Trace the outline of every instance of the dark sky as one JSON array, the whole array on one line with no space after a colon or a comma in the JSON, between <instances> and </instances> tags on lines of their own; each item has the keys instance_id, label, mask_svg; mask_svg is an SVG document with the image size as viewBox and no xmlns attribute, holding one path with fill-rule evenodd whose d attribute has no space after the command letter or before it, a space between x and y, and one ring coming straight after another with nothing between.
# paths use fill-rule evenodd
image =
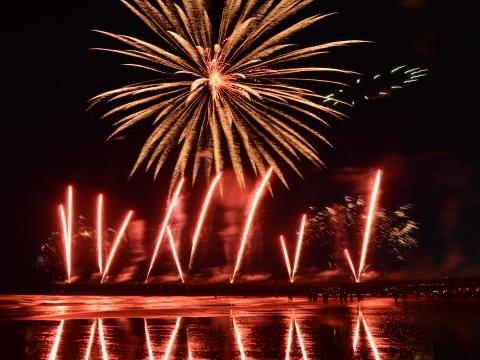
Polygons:
<instances>
[{"instance_id":1,"label":"dark sky","mask_svg":"<svg viewBox=\"0 0 480 360\"><path fill-rule=\"evenodd\" d=\"M309 8L312 13L336 11L338 15L299 36L304 43L352 38L370 40L376 43L342 50L332 59L355 70L366 73L375 73L403 63L427 67L431 70L427 79L386 99L368 102L350 112L350 119L334 125L329 134L336 150L325 150L323 155L328 168L325 172L304 166L305 181L290 177L292 190L275 187L275 198L266 201L264 221L267 228L279 223L296 226L298 220L290 218L308 207L339 200L344 194L361 195L368 191L368 178L378 166L385 170L382 206L393 207L406 203L416 204L414 217L422 226L417 238L421 244L403 268L422 267L422 273L433 276L478 274L480 254L477 213L480 204L479 175L480 141L477 130L477 38L473 11L461 6L458 1L411 0L369 0L361 1L317 1ZM90 51L91 47L108 45L108 40L88 30L100 29L129 34L151 40L155 37L117 0L53 1L44 2L12 2L3 8L1 69L3 94L1 111L3 135L1 143L2 169L2 202L4 209L0 268L3 275L0 290L35 289L34 280L42 278L35 268L35 259L48 233L57 227L56 205L63 199L65 185L72 182L79 190L78 205L86 216L92 215L95 193L100 190L107 194L111 205L109 215L115 227L126 208L134 207L138 217L153 221L160 216L167 190L168 174L162 174L154 183L151 174L138 174L128 183L127 178L142 140L142 129L129 132L125 141L105 142L110 126L109 120L101 120L99 111L86 111L86 102L92 96L135 79L136 74L119 66L119 59ZM201 182L188 190L191 196L204 192L205 185Z\"/></svg>"}]
</instances>

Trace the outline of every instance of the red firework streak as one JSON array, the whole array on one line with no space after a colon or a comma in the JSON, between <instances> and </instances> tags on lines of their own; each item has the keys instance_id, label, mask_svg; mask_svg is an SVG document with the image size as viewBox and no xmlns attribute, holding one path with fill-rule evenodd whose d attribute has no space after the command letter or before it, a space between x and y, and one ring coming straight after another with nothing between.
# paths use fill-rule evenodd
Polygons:
<instances>
[{"instance_id":1,"label":"red firework streak","mask_svg":"<svg viewBox=\"0 0 480 360\"><path fill-rule=\"evenodd\" d=\"M54 360L56 359L58 350L62 335L64 323L64 320L61 320L60 324L57 329L56 335L48 360Z\"/></svg>"},{"instance_id":2,"label":"red firework streak","mask_svg":"<svg viewBox=\"0 0 480 360\"><path fill-rule=\"evenodd\" d=\"M176 204L184 182L184 178L182 178L177 187L169 207L168 208L167 213L165 217L158 237L154 251L147 274L145 281L147 283L151 271L155 262L158 252L161 243L165 234L171 215Z\"/></svg>"},{"instance_id":3,"label":"red firework streak","mask_svg":"<svg viewBox=\"0 0 480 360\"><path fill-rule=\"evenodd\" d=\"M295 256L293 270L291 266L290 261L284 238L281 234L280 239L285 260L288 273L289 273L290 282L294 283L294 278L298 268L300 257L302 245L304 234L306 219L306 215L303 215L302 218L299 232L298 236Z\"/></svg>"},{"instance_id":4,"label":"red firework streak","mask_svg":"<svg viewBox=\"0 0 480 360\"><path fill-rule=\"evenodd\" d=\"M134 212L130 210L127 215L120 229L114 242L114 244L109 256L101 279L101 283L103 283L111 264L116 252L118 246L122 238L130 220Z\"/></svg>"},{"instance_id":5,"label":"red firework streak","mask_svg":"<svg viewBox=\"0 0 480 360\"><path fill-rule=\"evenodd\" d=\"M194 257L198 242L199 237L209 205L211 201L212 196L217 185L220 179L222 174L220 172L215 178L212 183L203 204L202 208L197 224L195 232L193 237L192 246L188 269L190 270L192 266Z\"/></svg>"},{"instance_id":6,"label":"red firework streak","mask_svg":"<svg viewBox=\"0 0 480 360\"><path fill-rule=\"evenodd\" d=\"M62 224L62 228L64 241L67 276L68 283L70 283L71 277L71 248L72 236L72 232L73 206L73 187L68 185L67 192L67 214L65 214L65 210L63 205L60 205L59 208L60 219Z\"/></svg>"},{"instance_id":7,"label":"red firework streak","mask_svg":"<svg viewBox=\"0 0 480 360\"><path fill-rule=\"evenodd\" d=\"M249 213L242 237L240 249L239 250L235 267L233 274L230 280L230 283L233 283L237 272L240 266L245 246L253 219L257 205L267 183L272 173L273 169L274 168L270 168L264 177L254 196Z\"/></svg>"},{"instance_id":8,"label":"red firework streak","mask_svg":"<svg viewBox=\"0 0 480 360\"><path fill-rule=\"evenodd\" d=\"M181 267L178 256L176 250L174 241L172 233L170 228L168 225L167 229L170 245L173 257L175 261L178 272L181 279L182 283L184 283L183 273Z\"/></svg>"},{"instance_id":9,"label":"red firework streak","mask_svg":"<svg viewBox=\"0 0 480 360\"><path fill-rule=\"evenodd\" d=\"M102 245L102 232L103 226L102 222L103 212L103 195L99 193L97 200L97 245L98 261L99 273L101 274L103 271L103 266Z\"/></svg>"}]
</instances>

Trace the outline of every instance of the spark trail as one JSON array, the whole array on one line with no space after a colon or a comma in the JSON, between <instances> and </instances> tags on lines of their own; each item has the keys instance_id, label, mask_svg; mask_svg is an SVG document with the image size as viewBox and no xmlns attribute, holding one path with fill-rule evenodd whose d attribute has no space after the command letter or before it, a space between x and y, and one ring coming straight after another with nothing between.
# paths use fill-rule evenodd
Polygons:
<instances>
[{"instance_id":1,"label":"spark trail","mask_svg":"<svg viewBox=\"0 0 480 360\"><path fill-rule=\"evenodd\" d=\"M252 203L242 237L241 244L238 255L234 271L232 276L229 283L233 283L237 272L240 266L245 246L255 212L258 202L271 175L274 167L271 167L266 174L257 190Z\"/></svg>"},{"instance_id":2,"label":"spark trail","mask_svg":"<svg viewBox=\"0 0 480 360\"><path fill-rule=\"evenodd\" d=\"M233 319L233 323L235 335L238 347L240 352L241 358L243 360L247 359L246 358L242 340L241 334L239 329L236 323L236 320L234 316Z\"/></svg>"},{"instance_id":3,"label":"spark trail","mask_svg":"<svg viewBox=\"0 0 480 360\"><path fill-rule=\"evenodd\" d=\"M184 182L184 178L182 178L179 183L177 187L169 207L160 231L154 251L147 274L145 281L146 284L156 259L160 245L165 234L171 215L176 204Z\"/></svg>"},{"instance_id":4,"label":"spark trail","mask_svg":"<svg viewBox=\"0 0 480 360\"><path fill-rule=\"evenodd\" d=\"M212 183L203 204L199 219L196 228L193 238L188 270L190 270L192 266L195 253L198 243L199 236L203 225L208 208L211 201L212 196L217 185L220 179L222 174L220 172L215 178Z\"/></svg>"},{"instance_id":5,"label":"spark trail","mask_svg":"<svg viewBox=\"0 0 480 360\"><path fill-rule=\"evenodd\" d=\"M376 206L377 198L379 190L382 172L378 169L377 173L372 193L370 203L367 221L364 238L360 262L358 271L357 282L360 282L361 274L364 268L365 264L366 256L368 248L368 244L374 215Z\"/></svg>"},{"instance_id":6,"label":"spark trail","mask_svg":"<svg viewBox=\"0 0 480 360\"><path fill-rule=\"evenodd\" d=\"M102 222L103 208L103 195L99 193L97 201L97 243L98 261L99 273L101 274L103 271L103 266L102 245L102 230L103 226Z\"/></svg>"},{"instance_id":7,"label":"spark trail","mask_svg":"<svg viewBox=\"0 0 480 360\"><path fill-rule=\"evenodd\" d=\"M301 250L303 239L305 227L306 219L306 215L303 215L302 218L301 225L297 242L297 246L296 251L294 265L291 278L291 282L293 283L296 272L297 271L300 257Z\"/></svg>"},{"instance_id":8,"label":"spark trail","mask_svg":"<svg viewBox=\"0 0 480 360\"><path fill-rule=\"evenodd\" d=\"M149 356L149 360L154 360L153 351L151 342L149 334L147 321L145 317L144 320L145 335L147 344L147 349Z\"/></svg>"},{"instance_id":9,"label":"spark trail","mask_svg":"<svg viewBox=\"0 0 480 360\"><path fill-rule=\"evenodd\" d=\"M59 212L62 225L64 243L65 251L66 268L67 278L67 282L70 283L70 267L71 259L70 261L69 242L68 237L67 222L65 212L63 205L59 205Z\"/></svg>"},{"instance_id":10,"label":"spark trail","mask_svg":"<svg viewBox=\"0 0 480 360\"><path fill-rule=\"evenodd\" d=\"M285 261L286 265L290 280L292 279L292 272L289 257L287 249L285 243L285 241L282 235L280 235L280 239L284 256Z\"/></svg>"},{"instance_id":11,"label":"spark trail","mask_svg":"<svg viewBox=\"0 0 480 360\"><path fill-rule=\"evenodd\" d=\"M104 334L103 324L102 319L98 319L99 323L99 334L101 347L102 353L102 360L108 360L108 354L107 350L106 345Z\"/></svg>"},{"instance_id":12,"label":"spark trail","mask_svg":"<svg viewBox=\"0 0 480 360\"><path fill-rule=\"evenodd\" d=\"M359 279L357 277L354 266L349 253L347 249L344 250L347 261L348 262L350 267L352 271L352 273L356 282L359 282Z\"/></svg>"},{"instance_id":13,"label":"spark trail","mask_svg":"<svg viewBox=\"0 0 480 360\"><path fill-rule=\"evenodd\" d=\"M178 272L181 279L182 283L184 283L183 273L181 267L178 256L176 250L174 241L172 233L170 228L168 225L167 229L169 240L172 252L172 254L174 258Z\"/></svg>"},{"instance_id":14,"label":"spark trail","mask_svg":"<svg viewBox=\"0 0 480 360\"><path fill-rule=\"evenodd\" d=\"M101 283L103 283L111 264L116 252L116 250L122 238L130 220L134 212L130 210L127 215L120 229L114 242L114 244L107 261L105 269L102 276Z\"/></svg>"}]
</instances>

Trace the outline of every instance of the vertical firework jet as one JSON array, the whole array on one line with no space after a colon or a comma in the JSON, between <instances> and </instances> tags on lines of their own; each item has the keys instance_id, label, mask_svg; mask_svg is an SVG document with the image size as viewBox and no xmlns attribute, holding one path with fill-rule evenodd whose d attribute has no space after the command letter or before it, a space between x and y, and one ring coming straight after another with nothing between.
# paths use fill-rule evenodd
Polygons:
<instances>
[{"instance_id":1,"label":"vertical firework jet","mask_svg":"<svg viewBox=\"0 0 480 360\"><path fill-rule=\"evenodd\" d=\"M66 266L67 274L67 280L70 284L71 276L71 246L72 234L73 202L73 186L68 186L67 191L67 214L65 214L65 210L63 205L59 205L59 211L63 234L65 249Z\"/></svg>"},{"instance_id":2,"label":"vertical firework jet","mask_svg":"<svg viewBox=\"0 0 480 360\"><path fill-rule=\"evenodd\" d=\"M148 329L148 326L146 318L144 318L145 338L146 336L147 349L149 357L149 360L154 360L153 351L151 342Z\"/></svg>"},{"instance_id":3,"label":"vertical firework jet","mask_svg":"<svg viewBox=\"0 0 480 360\"><path fill-rule=\"evenodd\" d=\"M99 193L97 201L97 245L98 261L99 273L101 274L103 271L103 266L102 245L102 232L103 224L102 226L103 204L103 195Z\"/></svg>"},{"instance_id":4,"label":"vertical firework jet","mask_svg":"<svg viewBox=\"0 0 480 360\"><path fill-rule=\"evenodd\" d=\"M176 322L174 330L171 336L165 353L163 358L164 360L168 360L174 343L177 336L178 331L180 326L180 323L182 318L180 317L178 317Z\"/></svg>"},{"instance_id":5,"label":"vertical firework jet","mask_svg":"<svg viewBox=\"0 0 480 360\"><path fill-rule=\"evenodd\" d=\"M304 234L306 219L306 215L303 215L302 218L301 225L298 237L294 265L292 273L291 283L292 281L293 283L295 275L298 268L303 238Z\"/></svg>"},{"instance_id":6,"label":"vertical firework jet","mask_svg":"<svg viewBox=\"0 0 480 360\"><path fill-rule=\"evenodd\" d=\"M247 220L242 237L241 244L238 255L234 271L229 283L233 283L237 272L240 266L246 242L255 212L258 202L271 175L274 167L271 167L266 174L263 179L255 194L254 198L251 204L251 206Z\"/></svg>"},{"instance_id":7,"label":"vertical firework jet","mask_svg":"<svg viewBox=\"0 0 480 360\"><path fill-rule=\"evenodd\" d=\"M108 360L108 354L107 350L106 345L104 334L103 324L102 319L98 319L99 323L99 334L101 347L102 353L102 360Z\"/></svg>"},{"instance_id":8,"label":"vertical firework jet","mask_svg":"<svg viewBox=\"0 0 480 360\"><path fill-rule=\"evenodd\" d=\"M354 266L349 253L347 249L344 250L347 261L348 262L350 267L352 271L352 273L356 282L359 282L359 279L357 277Z\"/></svg>"},{"instance_id":9,"label":"vertical firework jet","mask_svg":"<svg viewBox=\"0 0 480 360\"><path fill-rule=\"evenodd\" d=\"M285 261L287 269L289 276L290 282L292 278L292 273L289 256L288 253L285 243L285 241L282 235L280 235L280 239L284 256Z\"/></svg>"},{"instance_id":10,"label":"vertical firework jet","mask_svg":"<svg viewBox=\"0 0 480 360\"><path fill-rule=\"evenodd\" d=\"M202 228L204 221L212 196L217 185L220 179L222 174L220 172L215 178L212 183L203 204L199 219L198 220L195 232L193 237L192 246L188 269L190 270L192 266L195 253L201 228Z\"/></svg>"},{"instance_id":11,"label":"vertical firework jet","mask_svg":"<svg viewBox=\"0 0 480 360\"><path fill-rule=\"evenodd\" d=\"M62 226L64 243L65 253L66 269L67 277L67 281L70 282L70 262L69 245L67 223L65 212L63 205L59 205L59 213Z\"/></svg>"},{"instance_id":12,"label":"vertical firework jet","mask_svg":"<svg viewBox=\"0 0 480 360\"><path fill-rule=\"evenodd\" d=\"M183 273L181 267L178 256L176 250L174 241L173 236L171 230L169 226L167 226L167 230L170 244L172 252L172 254L174 258L178 272L181 279L182 283L184 283Z\"/></svg>"},{"instance_id":13,"label":"vertical firework jet","mask_svg":"<svg viewBox=\"0 0 480 360\"><path fill-rule=\"evenodd\" d=\"M57 355L58 349L62 334L64 324L64 320L61 320L60 324L57 329L56 335L48 360L55 360Z\"/></svg>"},{"instance_id":14,"label":"vertical firework jet","mask_svg":"<svg viewBox=\"0 0 480 360\"><path fill-rule=\"evenodd\" d=\"M92 325L90 330L90 334L88 343L85 355L84 360L89 360L90 358L91 350L95 333L97 320L95 320Z\"/></svg>"},{"instance_id":15,"label":"vertical firework jet","mask_svg":"<svg viewBox=\"0 0 480 360\"><path fill-rule=\"evenodd\" d=\"M133 211L130 210L127 215L120 229L114 242L114 244L109 256L101 279L101 284L104 281L116 252L116 250L122 238L130 220L132 215L133 215Z\"/></svg>"},{"instance_id":16,"label":"vertical firework jet","mask_svg":"<svg viewBox=\"0 0 480 360\"><path fill-rule=\"evenodd\" d=\"M161 243L166 231L170 218L177 201L182 188L184 182L184 178L182 178L179 183L169 206L161 228L159 236L157 240L153 255L150 264L145 281L147 283L151 271L155 262L158 252Z\"/></svg>"},{"instance_id":17,"label":"vertical firework jet","mask_svg":"<svg viewBox=\"0 0 480 360\"><path fill-rule=\"evenodd\" d=\"M380 184L381 178L381 170L378 170L377 173L372 193L370 203L367 221L364 238L360 262L358 272L357 278L357 282L360 282L361 274L364 268L368 246L369 239L371 230L371 227L373 220Z\"/></svg>"},{"instance_id":18,"label":"vertical firework jet","mask_svg":"<svg viewBox=\"0 0 480 360\"><path fill-rule=\"evenodd\" d=\"M246 358L242 340L242 337L239 329L236 323L236 321L235 317L232 318L233 322L234 330L237 344L240 352L241 358L243 360L247 359Z\"/></svg>"}]
</instances>

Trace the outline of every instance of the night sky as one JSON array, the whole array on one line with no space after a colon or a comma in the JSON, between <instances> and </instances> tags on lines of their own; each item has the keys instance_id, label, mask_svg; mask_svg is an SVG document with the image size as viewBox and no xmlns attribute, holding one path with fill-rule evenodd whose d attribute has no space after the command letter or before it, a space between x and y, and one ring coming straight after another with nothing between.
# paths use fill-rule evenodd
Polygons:
<instances>
[{"instance_id":1,"label":"night sky","mask_svg":"<svg viewBox=\"0 0 480 360\"><path fill-rule=\"evenodd\" d=\"M322 148L322 155L328 168L322 171L303 163L304 181L289 174L290 191L274 183L274 196L263 203L260 229L267 242L281 231L290 232L297 226L299 214L307 208L341 200L344 195L367 195L372 174L380 166L385 172L381 205L389 209L408 203L416 204L412 217L422 225L417 237L420 244L404 264L395 264L395 270L416 277L480 276L480 244L478 232L478 211L480 204L480 183L477 91L476 26L473 12L454 1L412 0L317 1L308 8L313 13L334 11L339 13L299 35L300 42L313 43L329 40L356 39L370 40L375 43L342 49L325 60L367 74L382 72L404 63L429 68L429 76L409 88L382 99L366 102L349 112L350 119L334 123L328 134L336 149ZM103 191L108 197L108 214L112 227L116 227L127 208L135 209L137 218L146 219L152 228L159 222L168 189L169 171L162 172L154 183L152 174L140 172L127 182L128 176L148 127L139 127L125 133L126 137L106 142L111 123L100 119L102 113L97 108L87 112L87 100L101 92L134 81L138 73L120 66L121 59L87 49L110 45L109 40L89 30L96 29L128 34L153 41L156 37L117 0L53 1L44 2L11 2L3 8L2 34L2 106L1 110L3 138L1 142L3 220L0 256L1 281L0 291L37 290L44 278L35 265L40 246L50 232L58 227L56 207L63 200L65 187L69 183L76 185L79 213L93 218L96 192ZM201 181L188 188L191 209L199 208L194 199L205 192L205 181ZM277 260L264 256L253 268L269 272Z\"/></svg>"}]
</instances>

